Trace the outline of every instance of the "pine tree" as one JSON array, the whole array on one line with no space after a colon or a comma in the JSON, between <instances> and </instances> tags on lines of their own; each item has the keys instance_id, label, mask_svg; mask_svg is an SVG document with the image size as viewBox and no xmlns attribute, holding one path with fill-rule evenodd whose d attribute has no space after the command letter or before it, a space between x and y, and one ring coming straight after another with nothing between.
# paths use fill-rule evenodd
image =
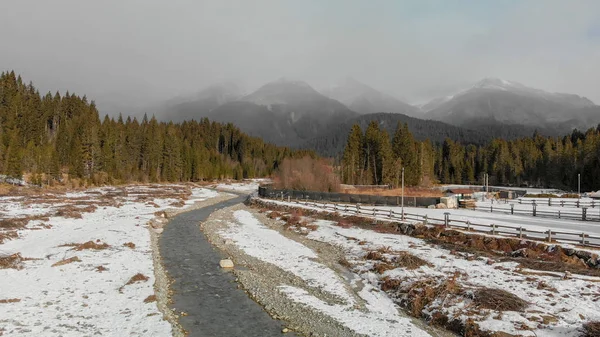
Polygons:
<instances>
[{"instance_id":1,"label":"pine tree","mask_svg":"<svg viewBox=\"0 0 600 337\"><path fill-rule=\"evenodd\" d=\"M362 140L363 136L362 131L359 125L355 124L351 129L344 152L342 162L343 171L342 172L342 181L347 184L359 184L360 174L362 170L363 153Z\"/></svg>"}]
</instances>

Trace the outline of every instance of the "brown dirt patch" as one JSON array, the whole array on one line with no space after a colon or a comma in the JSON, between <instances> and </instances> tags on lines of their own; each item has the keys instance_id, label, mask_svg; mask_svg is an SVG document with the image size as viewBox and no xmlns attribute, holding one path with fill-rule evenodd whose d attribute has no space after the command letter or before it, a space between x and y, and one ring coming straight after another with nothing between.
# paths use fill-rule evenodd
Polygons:
<instances>
[{"instance_id":1,"label":"brown dirt patch","mask_svg":"<svg viewBox=\"0 0 600 337\"><path fill-rule=\"evenodd\" d=\"M60 266L76 262L81 262L81 260L76 256L66 259L64 259L53 264L50 266L55 267Z\"/></svg>"},{"instance_id":2,"label":"brown dirt patch","mask_svg":"<svg viewBox=\"0 0 600 337\"><path fill-rule=\"evenodd\" d=\"M513 311L522 312L528 306L527 302L513 294L504 290L492 288L480 288L475 291L473 295L473 304L477 307L483 309L488 309L500 311Z\"/></svg>"},{"instance_id":3,"label":"brown dirt patch","mask_svg":"<svg viewBox=\"0 0 600 337\"><path fill-rule=\"evenodd\" d=\"M101 265L96 267L96 271L99 272L107 271L108 269Z\"/></svg>"}]
</instances>

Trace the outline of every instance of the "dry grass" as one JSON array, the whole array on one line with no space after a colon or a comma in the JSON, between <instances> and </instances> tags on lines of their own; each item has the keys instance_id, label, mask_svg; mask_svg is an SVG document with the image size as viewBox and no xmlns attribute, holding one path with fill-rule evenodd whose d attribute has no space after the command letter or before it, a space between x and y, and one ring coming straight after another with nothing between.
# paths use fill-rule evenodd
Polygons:
<instances>
[{"instance_id":1,"label":"dry grass","mask_svg":"<svg viewBox=\"0 0 600 337\"><path fill-rule=\"evenodd\" d=\"M583 333L580 337L600 337L600 321L590 321L592 322L585 323L583 326Z\"/></svg>"},{"instance_id":2,"label":"dry grass","mask_svg":"<svg viewBox=\"0 0 600 337\"><path fill-rule=\"evenodd\" d=\"M17 298L14 298L10 299L0 299L0 304L11 303L16 303L21 301L21 299Z\"/></svg>"},{"instance_id":3,"label":"dry grass","mask_svg":"<svg viewBox=\"0 0 600 337\"><path fill-rule=\"evenodd\" d=\"M513 294L504 290L492 288L480 288L475 291L473 295L473 304L480 309L488 309L500 311L513 311L522 312L528 306L527 302Z\"/></svg>"},{"instance_id":4,"label":"dry grass","mask_svg":"<svg viewBox=\"0 0 600 337\"><path fill-rule=\"evenodd\" d=\"M18 234L16 230L11 230L13 231L0 231L0 244L4 243L5 239L6 240L14 239L18 237Z\"/></svg>"},{"instance_id":5,"label":"dry grass","mask_svg":"<svg viewBox=\"0 0 600 337\"><path fill-rule=\"evenodd\" d=\"M108 269L101 265L96 267L96 271L99 272L107 271Z\"/></svg>"},{"instance_id":6,"label":"dry grass","mask_svg":"<svg viewBox=\"0 0 600 337\"><path fill-rule=\"evenodd\" d=\"M156 302L156 299L157 301L156 295L152 295L148 296L145 300L144 298L144 303L147 303Z\"/></svg>"},{"instance_id":7,"label":"dry grass","mask_svg":"<svg viewBox=\"0 0 600 337\"><path fill-rule=\"evenodd\" d=\"M416 256L406 252L399 252L393 259L394 264L409 270L413 270L418 268L422 266L432 266L430 263Z\"/></svg>"},{"instance_id":8,"label":"dry grass","mask_svg":"<svg viewBox=\"0 0 600 337\"><path fill-rule=\"evenodd\" d=\"M9 219L4 219L0 220L0 228L5 229L16 229L25 227L29 221L30 220L28 220L24 218L11 218Z\"/></svg>"},{"instance_id":9,"label":"dry grass","mask_svg":"<svg viewBox=\"0 0 600 337\"><path fill-rule=\"evenodd\" d=\"M22 267L22 263L25 259L22 257L20 253L15 253L15 254L4 256L0 256L0 269L21 269Z\"/></svg>"},{"instance_id":10,"label":"dry grass","mask_svg":"<svg viewBox=\"0 0 600 337\"><path fill-rule=\"evenodd\" d=\"M148 281L149 278L146 276L140 273L138 273L136 274L130 278L130 280L124 285L130 285L135 283Z\"/></svg>"},{"instance_id":11,"label":"dry grass","mask_svg":"<svg viewBox=\"0 0 600 337\"><path fill-rule=\"evenodd\" d=\"M66 205L61 207L55 212L55 216L60 217L76 219L82 219L82 215L80 210L79 208L72 205Z\"/></svg>"},{"instance_id":12,"label":"dry grass","mask_svg":"<svg viewBox=\"0 0 600 337\"><path fill-rule=\"evenodd\" d=\"M385 259L382 253L378 251L370 251L366 254L365 259L370 260L385 261Z\"/></svg>"},{"instance_id":13,"label":"dry grass","mask_svg":"<svg viewBox=\"0 0 600 337\"><path fill-rule=\"evenodd\" d=\"M123 246L125 246L129 248L133 249L137 246L132 242L126 242L128 243L124 243Z\"/></svg>"},{"instance_id":14,"label":"dry grass","mask_svg":"<svg viewBox=\"0 0 600 337\"><path fill-rule=\"evenodd\" d=\"M373 266L372 270L378 273L378 274L382 274L386 271L391 270L396 268L393 264L385 262L378 262Z\"/></svg>"},{"instance_id":15,"label":"dry grass","mask_svg":"<svg viewBox=\"0 0 600 337\"><path fill-rule=\"evenodd\" d=\"M348 269L351 269L352 267L351 263L343 256L338 259L338 263L342 266Z\"/></svg>"},{"instance_id":16,"label":"dry grass","mask_svg":"<svg viewBox=\"0 0 600 337\"><path fill-rule=\"evenodd\" d=\"M270 219L276 219L282 216L281 215L279 212L276 211L272 211L266 216Z\"/></svg>"},{"instance_id":17,"label":"dry grass","mask_svg":"<svg viewBox=\"0 0 600 337\"><path fill-rule=\"evenodd\" d=\"M400 267L409 270L413 270L423 266L432 266L430 263L416 256L404 251L393 251L388 247L382 247L375 251L369 251L365 256L366 260L383 261L374 266L374 270L381 274L383 269L383 271ZM393 255L389 258L383 254Z\"/></svg>"},{"instance_id":18,"label":"dry grass","mask_svg":"<svg viewBox=\"0 0 600 337\"><path fill-rule=\"evenodd\" d=\"M456 274L452 277L450 277L440 282L436 279L428 279L412 283L407 289L402 289L403 292L407 293L406 298L402 304L408 308L410 313L415 317L421 317L424 309L426 306L432 303L437 299L445 298L447 296L452 295L456 296L463 290L457 280L458 275Z\"/></svg>"},{"instance_id":19,"label":"dry grass","mask_svg":"<svg viewBox=\"0 0 600 337\"><path fill-rule=\"evenodd\" d=\"M64 259L53 264L50 266L55 267L60 266L68 264L75 262L81 262L81 260L76 256L66 259Z\"/></svg>"},{"instance_id":20,"label":"dry grass","mask_svg":"<svg viewBox=\"0 0 600 337\"><path fill-rule=\"evenodd\" d=\"M91 241L79 244L80 243L68 243L60 245L59 247L73 247L72 250L82 251L83 250L102 250L107 249L111 246L105 243L100 243L98 239L97 242Z\"/></svg>"},{"instance_id":21,"label":"dry grass","mask_svg":"<svg viewBox=\"0 0 600 337\"><path fill-rule=\"evenodd\" d=\"M144 282L148 281L149 279L148 277L140 273L137 273L129 279L129 281L119 288L119 292L122 293L125 286L130 285L137 283Z\"/></svg>"},{"instance_id":22,"label":"dry grass","mask_svg":"<svg viewBox=\"0 0 600 337\"><path fill-rule=\"evenodd\" d=\"M170 204L168 205L172 207L177 207L179 208L185 206L185 202L182 200L178 200L180 201L173 202Z\"/></svg>"}]
</instances>

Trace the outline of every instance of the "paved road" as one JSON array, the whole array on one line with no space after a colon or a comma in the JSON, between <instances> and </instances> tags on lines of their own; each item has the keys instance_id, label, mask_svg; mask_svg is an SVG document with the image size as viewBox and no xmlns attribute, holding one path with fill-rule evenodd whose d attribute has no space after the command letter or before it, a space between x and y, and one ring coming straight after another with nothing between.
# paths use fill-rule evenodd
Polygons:
<instances>
[{"instance_id":1,"label":"paved road","mask_svg":"<svg viewBox=\"0 0 600 337\"><path fill-rule=\"evenodd\" d=\"M273 319L255 302L249 298L243 290L237 288L234 275L219 268L219 262L224 256L211 245L199 228L199 223L205 220L212 212L244 201L245 197L239 197L214 205L180 214L172 219L163 232L160 241L160 249L166 269L175 282L172 286L174 293L172 307L189 315L180 317L180 323L190 336L212 337L261 336L282 336L283 323Z\"/></svg>"}]
</instances>

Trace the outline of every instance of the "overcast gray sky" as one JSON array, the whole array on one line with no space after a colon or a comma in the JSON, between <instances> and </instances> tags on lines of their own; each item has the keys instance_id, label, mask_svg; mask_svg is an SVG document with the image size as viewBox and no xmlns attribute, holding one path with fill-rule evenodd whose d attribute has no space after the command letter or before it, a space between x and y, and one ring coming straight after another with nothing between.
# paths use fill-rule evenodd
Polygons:
<instances>
[{"instance_id":1,"label":"overcast gray sky","mask_svg":"<svg viewBox=\"0 0 600 337\"><path fill-rule=\"evenodd\" d=\"M180 95L193 93L212 83L227 80L240 82L250 89L283 76L306 81L317 88L322 88L344 77L351 76L376 88L412 102L422 101L487 76L503 78L550 91L577 93L600 103L600 1L503 0L489 1L418 0L410 1L296 0L232 0L196 1L113 0L91 1L73 0L3 1L0 5L0 66L5 70L13 69L44 91L69 90L95 99L102 111L139 108Z\"/></svg>"}]
</instances>

